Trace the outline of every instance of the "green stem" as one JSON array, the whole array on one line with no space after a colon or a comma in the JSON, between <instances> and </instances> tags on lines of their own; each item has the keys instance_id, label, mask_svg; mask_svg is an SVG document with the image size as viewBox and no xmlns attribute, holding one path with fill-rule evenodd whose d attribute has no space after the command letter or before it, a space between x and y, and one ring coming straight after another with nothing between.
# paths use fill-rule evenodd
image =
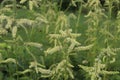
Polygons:
<instances>
[{"instance_id":1,"label":"green stem","mask_svg":"<svg viewBox=\"0 0 120 80\"><path fill-rule=\"evenodd\" d=\"M59 11L61 10L62 6L63 0L60 0L60 4Z\"/></svg>"},{"instance_id":2,"label":"green stem","mask_svg":"<svg viewBox=\"0 0 120 80\"><path fill-rule=\"evenodd\" d=\"M17 4L16 0L14 0L13 3L13 5L14 17L16 16Z\"/></svg>"},{"instance_id":3,"label":"green stem","mask_svg":"<svg viewBox=\"0 0 120 80\"><path fill-rule=\"evenodd\" d=\"M77 33L77 32L79 25L80 19L82 8L82 3L79 5L81 5L78 12L78 16L76 24L76 28L75 32Z\"/></svg>"},{"instance_id":4,"label":"green stem","mask_svg":"<svg viewBox=\"0 0 120 80\"><path fill-rule=\"evenodd\" d=\"M31 52L28 47L25 47L28 53L30 54L34 61L37 61L36 58Z\"/></svg>"}]
</instances>

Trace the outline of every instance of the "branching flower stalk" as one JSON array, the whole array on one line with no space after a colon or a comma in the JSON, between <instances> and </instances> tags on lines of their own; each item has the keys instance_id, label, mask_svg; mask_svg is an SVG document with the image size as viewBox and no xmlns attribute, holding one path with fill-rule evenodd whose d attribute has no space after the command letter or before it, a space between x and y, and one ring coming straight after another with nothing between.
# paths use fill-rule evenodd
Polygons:
<instances>
[{"instance_id":1,"label":"branching flower stalk","mask_svg":"<svg viewBox=\"0 0 120 80\"><path fill-rule=\"evenodd\" d=\"M119 74L119 72L117 71L106 71L105 69L106 65L103 63L102 62L99 58L96 58L94 63L93 67L89 67L81 65L78 66L80 67L87 72L88 72L89 76L90 76L90 80L105 80L100 76L103 75L108 75Z\"/></svg>"},{"instance_id":2,"label":"branching flower stalk","mask_svg":"<svg viewBox=\"0 0 120 80\"><path fill-rule=\"evenodd\" d=\"M22 28L25 30L27 36L29 36L28 31L26 27L35 25L36 21L34 21L26 19L15 19L15 17L10 17L3 15L1 15L0 18L1 18L0 21L0 31L1 31L0 35L5 35L7 36L8 34L12 37L8 40L4 40L5 43L10 45L10 47L8 46L6 46L6 48L10 48L9 52L7 53L8 55L8 57L11 53L15 55L17 57L15 57L16 59L14 60L18 60L17 54L20 48L22 47L27 50L27 52L31 55L33 59L35 64L36 64L38 65L32 65L32 67L30 66L30 71L32 70L31 68L34 68L35 66L35 70L38 74L38 70L37 66L39 65L41 67L43 67L43 65L38 64L37 61L34 55L30 52L29 47L30 46L35 47L40 49L42 45L42 44L35 42L37 43L31 42L24 42L24 41L21 35L18 34L18 27L19 29ZM0 62L3 63L11 62L9 61L12 60L11 63L13 60L12 58L8 59L10 58L7 59ZM21 66L20 64L16 64L16 71L18 71L18 67L22 67ZM22 72L18 73L20 74L16 73L17 78L18 80L18 75L20 75L24 73ZM28 71L29 72L28 70L26 73L25 71L25 75ZM11 74L10 74L11 76L13 75ZM9 30L10 32L7 31Z\"/></svg>"},{"instance_id":3,"label":"branching flower stalk","mask_svg":"<svg viewBox=\"0 0 120 80\"><path fill-rule=\"evenodd\" d=\"M49 34L50 39L50 43L54 44L53 47L48 48L45 52L45 55L50 56L48 55L57 54L61 54L62 59L61 59L59 63L51 65L51 68L50 69L52 73L50 75L52 76L50 76L51 78L49 79L56 80L62 79L66 80L70 79L74 79L74 76L72 72L72 68L74 67L70 62L70 55L75 54L72 52L76 51L87 50L91 48L92 46L93 45L89 46L80 46L81 44L76 40L78 36L79 38L81 34L77 33L72 33L72 29L69 28L70 24L69 26L68 18L66 17L69 17L65 15L64 12L60 12L60 16L59 14L57 21L56 22L56 28L54 33L53 34Z\"/></svg>"},{"instance_id":4,"label":"branching flower stalk","mask_svg":"<svg viewBox=\"0 0 120 80\"><path fill-rule=\"evenodd\" d=\"M99 32L101 28L99 27L101 27L100 23L101 25L100 21L101 23L102 19L106 17L106 16L103 11L101 7L100 2L99 0L91 0L93 1L89 0L88 1L85 5L87 8L90 8L90 10L86 16L84 16L88 18L86 22L88 24L88 28L87 32L88 40L87 38L86 43L94 43L94 45L92 49L90 50L90 54L88 54L88 57L91 56L93 60L96 56L98 51L99 51L99 47L101 47L97 44L99 44L99 39L101 38L97 37L100 35Z\"/></svg>"},{"instance_id":5,"label":"branching flower stalk","mask_svg":"<svg viewBox=\"0 0 120 80\"><path fill-rule=\"evenodd\" d=\"M111 31L111 29L116 29L116 27L117 25L114 24L114 23L111 22L112 21L112 14L113 14L113 10L115 6L112 4L117 3L118 4L119 3L119 0L108 0L106 1L106 5L108 5L108 11L109 11L109 15L108 15L108 18L109 20L108 21L110 21L109 23L106 24L106 30L108 32L108 34L106 34L106 39L105 38L106 50L108 51L106 53L109 54L109 56L107 58L105 62L106 64L107 65L106 68L107 69L108 64L109 64L111 57L113 57L114 59L111 59L115 61L115 56L114 55L118 54L116 52L115 53L113 52L114 54L111 55L110 57L110 52L109 51L112 51L112 47L115 47L115 50L117 47L113 45L115 43L111 44L111 42L109 41L114 40L114 42L116 41L116 38L115 37L117 36L115 32ZM104 80L106 80L106 76L104 75ZM113 34L114 32L115 34ZM113 28L113 27L115 27ZM116 5L117 6L117 5ZM113 56L114 56L114 57Z\"/></svg>"},{"instance_id":6,"label":"branching flower stalk","mask_svg":"<svg viewBox=\"0 0 120 80\"><path fill-rule=\"evenodd\" d=\"M95 44L92 51L93 52L95 56L94 57L95 61L94 64L96 64L96 60L95 57L100 57L101 55L101 58L97 58L98 60L99 62L100 60L100 64L104 64L106 66L102 69L106 71L107 69L108 64L112 63L110 62L115 62L115 57L112 57L116 55L116 51L115 53L112 49L112 44L109 43L111 39L112 40L114 37L114 36L110 30L110 28L114 25L109 25L112 23L108 21L111 21L112 7L113 3L111 2L108 4L109 14L108 16L104 13L100 5L100 4L99 0L94 0L92 1L87 1L89 2L85 5L89 7L90 7L90 11L88 15L85 17L88 17L88 25L89 23L88 30L88 38L89 42L91 42ZM96 71L94 72L92 73L96 73L92 76L91 74L91 80L101 80L101 79L105 80L107 79L106 74L102 74L105 76L100 78L98 75L94 75L97 74ZM103 45L106 45L102 47L106 47L104 48L106 49L99 49L99 48L103 46L102 45L98 45L101 43L97 43L100 41L100 36L105 36L105 40L104 38L103 43L104 41ZM104 21L108 24L105 25L103 22L103 25L102 26L101 21L103 20L103 17L106 21ZM96 53L99 53L99 56L96 55ZM99 28L101 27L103 26L104 29ZM102 35L99 34L103 33L102 34ZM106 1L107 2L110 0ZM102 55L105 54L107 55ZM82 65L81 67L83 68ZM111 20L108 20L109 19ZM97 68L96 69L97 71Z\"/></svg>"},{"instance_id":7,"label":"branching flower stalk","mask_svg":"<svg viewBox=\"0 0 120 80\"><path fill-rule=\"evenodd\" d=\"M34 7L38 8L40 5L42 0L20 0L20 4L25 4L23 3L28 2L29 10L34 10Z\"/></svg>"},{"instance_id":8,"label":"branching flower stalk","mask_svg":"<svg viewBox=\"0 0 120 80\"><path fill-rule=\"evenodd\" d=\"M18 80L23 78L27 76L29 80L31 76L33 80L39 80L47 78L49 80L76 80L76 73L74 69L76 69L77 65L81 68L86 72L88 73L90 79L88 80L107 80L108 76L108 75L119 74L119 71L109 70L109 64L114 63L116 60L116 56L119 50L120 50L118 42L119 42L120 38L119 33L120 35L120 12L118 12L115 22L114 24L112 21L112 16L114 7L114 3L118 3L120 1L118 0L106 0L105 3L105 9L102 8L104 7L100 4L100 0L88 0L85 4L83 0L70 0L68 7L65 11L60 11L62 7L63 0L60 1L60 5L57 4L57 1L51 0L20 0L21 5L17 4L16 0L4 0L1 7L0 12L0 74L1 72L1 66L8 65L5 69L9 75L7 75L7 77L11 77ZM79 42L78 39L81 35L77 30L79 26L80 19L83 7L86 7L89 11L89 13L85 16L87 20L86 22L88 25L87 24L88 29L86 33L88 38L87 37L86 44L84 44L88 46L82 46L82 43ZM33 12L36 18L33 20L24 18L20 19L16 19L16 15L17 7L23 8L22 5L26 4L26 1L30 11ZM74 56L72 56L78 53L82 53L85 49L86 50L88 51L84 52L88 54L87 58L88 62L85 67L82 63L79 65L75 63L75 66L72 60ZM74 13L67 15L66 16L66 11L72 6L78 7L78 3L80 3L80 7L78 11L79 12L77 16L76 17ZM34 34L36 35L41 34L43 35L41 39L44 37L43 42L44 40L43 44L35 41L37 40L32 39ZM29 55L30 60L26 62L21 67L23 57L24 55L26 59ZM71 26L70 21L70 19L74 19L76 21L74 26ZM10 16L7 16L3 13L6 11L14 13ZM85 54L79 54L77 55L80 59ZM19 34L19 30L22 30L25 34ZM41 60L41 54L44 59L42 60L36 61L40 58ZM75 27L76 31L74 31L70 28ZM37 32L39 28L42 32L38 33ZM10 63L14 63L15 65L16 66L12 65L12 69ZM36 53L40 55L40 57L33 53ZM14 67L15 71L11 71ZM29 54L26 56L26 52L27 53ZM49 64L49 60L52 62L50 63ZM45 43L46 42L50 43L49 44ZM47 58L49 58L49 59L48 61ZM29 65L26 64L27 62ZM77 60L76 57L75 60ZM38 51L35 50L37 49ZM20 56L17 55L19 54ZM85 58L86 60L86 55ZM46 60L44 61L45 58ZM42 62L43 64L40 63ZM26 78L24 79L27 80Z\"/></svg>"}]
</instances>

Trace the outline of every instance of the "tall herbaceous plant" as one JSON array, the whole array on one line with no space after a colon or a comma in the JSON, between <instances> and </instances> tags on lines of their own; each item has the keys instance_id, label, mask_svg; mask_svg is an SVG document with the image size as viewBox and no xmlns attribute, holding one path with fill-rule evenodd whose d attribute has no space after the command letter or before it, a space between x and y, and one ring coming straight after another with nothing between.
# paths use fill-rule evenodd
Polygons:
<instances>
[{"instance_id":1,"label":"tall herbaceous plant","mask_svg":"<svg viewBox=\"0 0 120 80\"><path fill-rule=\"evenodd\" d=\"M91 80L107 80L108 78L108 76L106 75L117 74L120 72L116 71L108 71L108 66L116 61L115 56L117 55L117 51L119 51L119 46L115 46L114 42L118 41L116 37L118 37L115 30L113 30L117 28L117 25L114 23L112 18L113 14L112 15L114 6L115 8L114 4L117 3L119 4L119 0L106 0L103 6L100 4L100 0L88 0L88 1L85 5L85 6L90 9L89 10L88 14L84 17L87 17L87 21L86 22L88 25L88 29L86 33L87 33L88 39L86 40L86 44L88 43L92 43L95 45L91 48L93 49L90 49L88 54L89 58L91 57L91 59L87 59L92 62L91 63L90 65L94 65L92 67L82 66L84 65L79 65L81 68L87 72L88 72L89 76L90 76Z\"/></svg>"},{"instance_id":2,"label":"tall herbaceous plant","mask_svg":"<svg viewBox=\"0 0 120 80\"><path fill-rule=\"evenodd\" d=\"M110 75L119 75L119 71L110 69L109 66L117 62L116 56L119 54L120 49L118 43L119 45L120 22L119 24L120 18L120 11L117 11L114 16L114 9L119 9L120 1L118 0L60 0L19 0L21 1L15 0L4 0L1 2L0 13L0 80L58 80L109 80ZM19 13L20 9L26 12L29 11L28 15L23 17ZM82 24L82 16L85 20ZM62 9L66 5L68 6L64 9ZM69 10L73 8L77 10ZM82 29L85 29L85 31L82 32ZM29 13L33 13L30 16ZM77 58L73 57L77 55ZM84 13L85 9L87 11ZM82 38L85 39L86 40L82 40ZM84 24L84 26L80 25ZM103 1L104 3L100 2ZM33 18L30 17L33 16Z\"/></svg>"}]
</instances>

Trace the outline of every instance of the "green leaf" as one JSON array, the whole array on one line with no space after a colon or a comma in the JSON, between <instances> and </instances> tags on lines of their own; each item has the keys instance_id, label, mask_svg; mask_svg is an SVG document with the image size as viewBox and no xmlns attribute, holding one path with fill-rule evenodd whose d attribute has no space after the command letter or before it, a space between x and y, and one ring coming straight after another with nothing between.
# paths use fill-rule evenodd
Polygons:
<instances>
[{"instance_id":1,"label":"green leaf","mask_svg":"<svg viewBox=\"0 0 120 80\"><path fill-rule=\"evenodd\" d=\"M0 43L0 49L7 48L8 45L5 43Z\"/></svg>"}]
</instances>

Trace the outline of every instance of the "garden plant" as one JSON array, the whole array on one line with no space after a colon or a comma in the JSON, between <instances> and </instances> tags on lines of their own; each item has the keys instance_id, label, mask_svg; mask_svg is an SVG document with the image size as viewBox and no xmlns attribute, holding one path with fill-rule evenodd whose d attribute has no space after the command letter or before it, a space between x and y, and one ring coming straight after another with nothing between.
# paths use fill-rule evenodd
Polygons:
<instances>
[{"instance_id":1,"label":"garden plant","mask_svg":"<svg viewBox=\"0 0 120 80\"><path fill-rule=\"evenodd\" d=\"M120 44L120 4L120 0L1 0L0 5L0 80L120 80Z\"/></svg>"}]
</instances>

